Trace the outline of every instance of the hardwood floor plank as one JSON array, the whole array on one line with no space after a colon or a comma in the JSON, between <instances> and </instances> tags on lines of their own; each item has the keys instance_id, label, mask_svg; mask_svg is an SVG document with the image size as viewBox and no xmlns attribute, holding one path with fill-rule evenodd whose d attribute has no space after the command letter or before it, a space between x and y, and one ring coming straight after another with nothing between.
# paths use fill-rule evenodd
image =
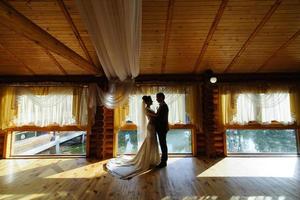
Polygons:
<instances>
[{"instance_id":1,"label":"hardwood floor plank","mask_svg":"<svg viewBox=\"0 0 300 200\"><path fill-rule=\"evenodd\" d=\"M237 199L277 200L282 199L300 199L300 190L299 192L300 178L299 174L300 168L300 157L273 157L243 158L229 157L222 159L206 159L194 158L170 158L167 168L157 170L153 170L140 176L127 180L121 180L114 177L103 170L103 165L107 161L102 161L88 160L83 158L61 159L12 159L0 160L0 199L116 199L120 200L133 199L145 199L150 200L163 199L165 200L172 199L228 199L232 200Z\"/></svg>"}]
</instances>

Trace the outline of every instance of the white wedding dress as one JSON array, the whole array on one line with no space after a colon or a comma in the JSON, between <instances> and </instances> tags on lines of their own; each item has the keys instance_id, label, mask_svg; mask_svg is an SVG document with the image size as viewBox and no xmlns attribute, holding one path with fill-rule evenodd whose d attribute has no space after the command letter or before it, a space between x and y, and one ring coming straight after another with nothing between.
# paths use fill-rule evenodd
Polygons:
<instances>
[{"instance_id":1,"label":"white wedding dress","mask_svg":"<svg viewBox=\"0 0 300 200\"><path fill-rule=\"evenodd\" d=\"M150 114L155 112L149 108L145 108L145 114L148 118L148 122L146 132L146 137L143 143L137 153L133 158L120 157L111 159L107 162L106 167L107 171L113 175L118 177L122 179L129 179L145 172L156 166L160 162L160 158L158 146L157 138L155 130L154 119Z\"/></svg>"}]
</instances>

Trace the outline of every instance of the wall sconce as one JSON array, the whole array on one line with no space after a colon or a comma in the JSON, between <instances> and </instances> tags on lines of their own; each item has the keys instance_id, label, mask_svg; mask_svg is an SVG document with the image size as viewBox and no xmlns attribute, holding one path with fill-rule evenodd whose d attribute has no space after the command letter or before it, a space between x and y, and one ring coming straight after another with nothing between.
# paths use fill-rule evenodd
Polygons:
<instances>
[{"instance_id":1,"label":"wall sconce","mask_svg":"<svg viewBox=\"0 0 300 200\"><path fill-rule=\"evenodd\" d=\"M217 77L213 76L211 77L210 78L210 83L215 84L217 81Z\"/></svg>"},{"instance_id":2,"label":"wall sconce","mask_svg":"<svg viewBox=\"0 0 300 200\"><path fill-rule=\"evenodd\" d=\"M207 82L212 83L210 84L214 84L217 83L218 79L217 78L214 74L212 70L209 69L204 72L204 76Z\"/></svg>"}]
</instances>

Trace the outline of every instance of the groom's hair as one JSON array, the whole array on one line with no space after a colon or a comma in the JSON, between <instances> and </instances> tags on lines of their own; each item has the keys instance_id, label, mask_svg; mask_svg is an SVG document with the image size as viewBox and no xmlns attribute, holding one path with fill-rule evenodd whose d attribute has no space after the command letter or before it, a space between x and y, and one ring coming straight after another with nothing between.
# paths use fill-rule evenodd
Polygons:
<instances>
[{"instance_id":1,"label":"groom's hair","mask_svg":"<svg viewBox=\"0 0 300 200\"><path fill-rule=\"evenodd\" d=\"M165 97L164 93L160 92L156 94L157 97L161 97L164 101Z\"/></svg>"}]
</instances>

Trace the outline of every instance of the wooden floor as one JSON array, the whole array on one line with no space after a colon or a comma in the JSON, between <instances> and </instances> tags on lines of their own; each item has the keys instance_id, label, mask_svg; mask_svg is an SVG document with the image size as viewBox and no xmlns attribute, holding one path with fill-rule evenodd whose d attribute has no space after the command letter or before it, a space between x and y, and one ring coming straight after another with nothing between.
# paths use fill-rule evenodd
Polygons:
<instances>
[{"instance_id":1,"label":"wooden floor","mask_svg":"<svg viewBox=\"0 0 300 200\"><path fill-rule=\"evenodd\" d=\"M166 200L173 199L216 199L220 200L227 199L233 200L240 199L278 200L295 199L300 199L300 157L252 158L246 158L232 157L218 160L212 160L197 158L170 158L168 167L160 170L156 170L129 180L120 180L107 174L102 167L105 162L89 161L83 158L61 159L22 159L0 160L0 199L114 199L123 200L128 199L132 200L137 199L162 199Z\"/></svg>"}]
</instances>

